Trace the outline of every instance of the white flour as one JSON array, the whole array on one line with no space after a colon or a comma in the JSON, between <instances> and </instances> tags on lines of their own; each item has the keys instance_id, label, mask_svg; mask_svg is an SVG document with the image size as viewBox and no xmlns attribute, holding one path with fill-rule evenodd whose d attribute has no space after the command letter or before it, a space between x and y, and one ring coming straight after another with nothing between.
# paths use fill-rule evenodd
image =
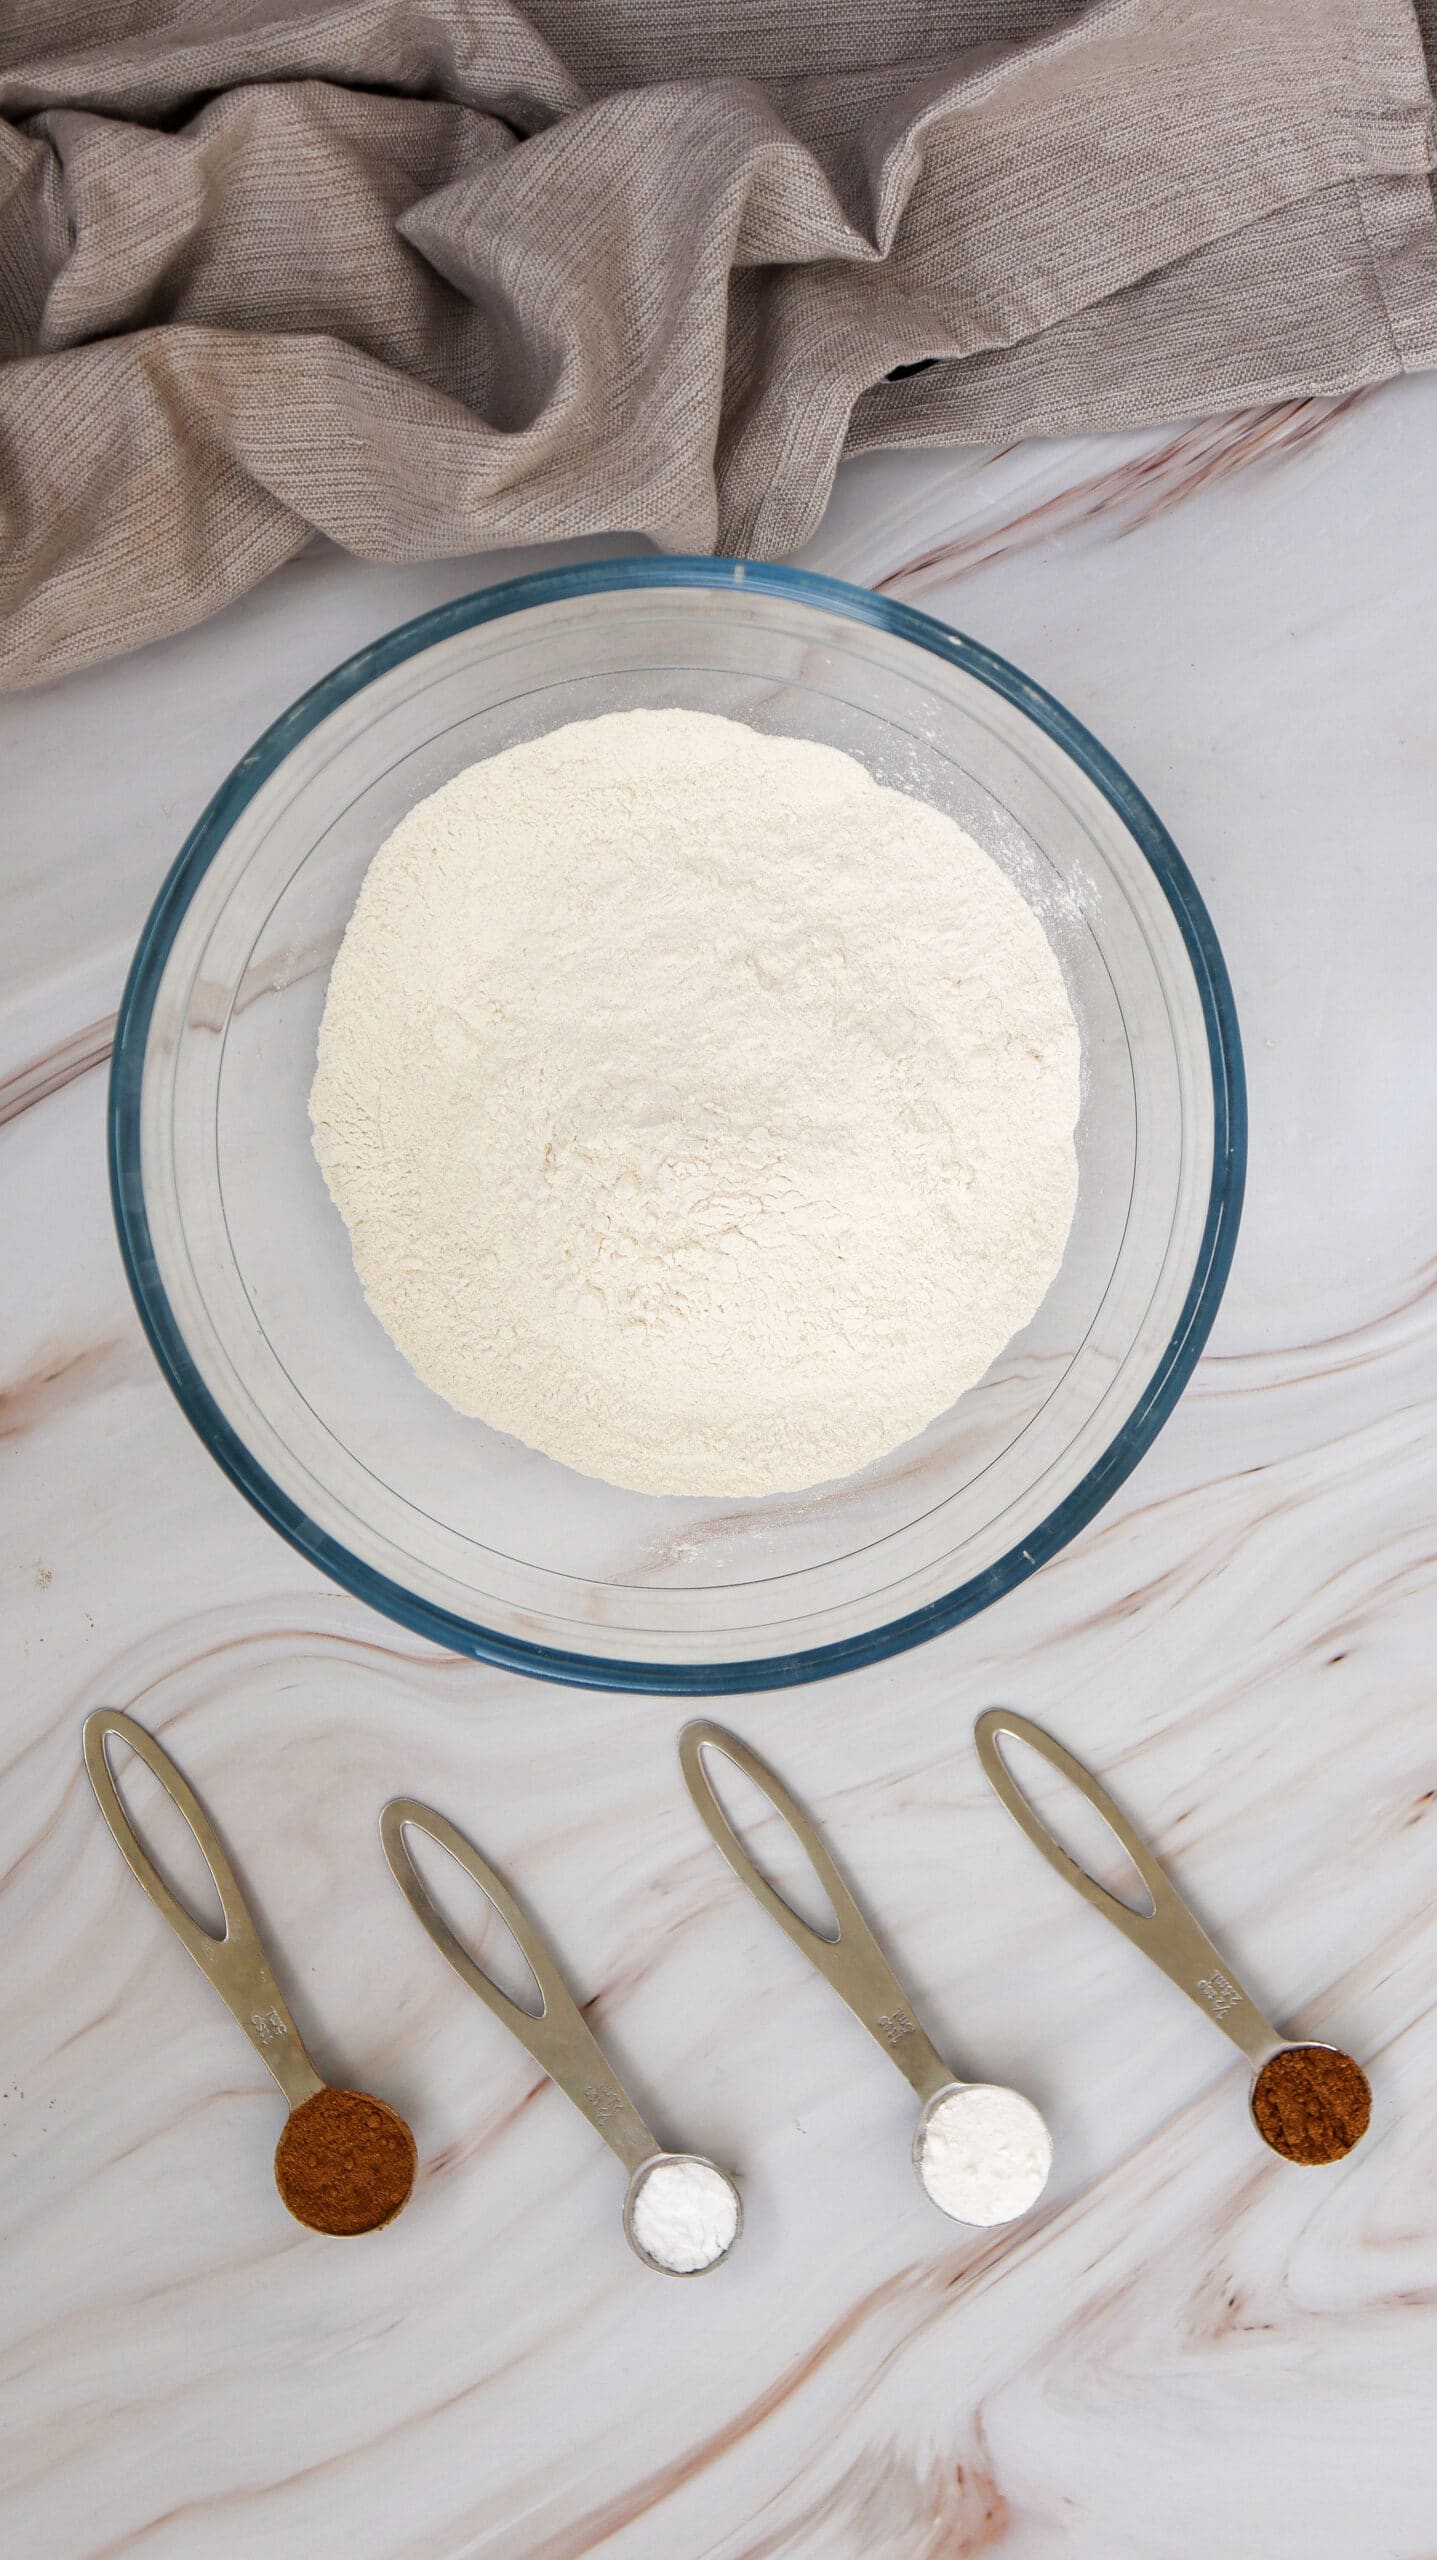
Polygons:
<instances>
[{"instance_id":1,"label":"white flour","mask_svg":"<svg viewBox=\"0 0 1437 2560\"><path fill-rule=\"evenodd\" d=\"M694 2156L664 2156L642 2173L630 2207L633 2235L642 2253L668 2272L693 2273L712 2266L728 2252L737 2234L739 2214L738 2196L730 2180L712 2164Z\"/></svg>"},{"instance_id":2,"label":"white flour","mask_svg":"<svg viewBox=\"0 0 1437 2560\"><path fill-rule=\"evenodd\" d=\"M993 2084L972 2084L940 2097L921 2130L915 2151L920 2178L930 2197L943 2211L969 2224L986 2227L1006 2223L1030 2209L1046 2185L1052 2158L1051 2136L1039 2111L1015 2090Z\"/></svg>"},{"instance_id":3,"label":"white flour","mask_svg":"<svg viewBox=\"0 0 1437 2560\"><path fill-rule=\"evenodd\" d=\"M1026 901L957 825L925 804L877 785L848 755L703 714L630 712L570 726L472 767L409 813L373 861L331 975L311 1103L315 1147L373 1310L422 1379L452 1404L581 1471L645 1492L737 1497L796 1490L858 1469L919 1431L970 1386L1036 1310L1059 1266L1075 1203L1080 1041L1054 954Z\"/></svg>"}]
</instances>

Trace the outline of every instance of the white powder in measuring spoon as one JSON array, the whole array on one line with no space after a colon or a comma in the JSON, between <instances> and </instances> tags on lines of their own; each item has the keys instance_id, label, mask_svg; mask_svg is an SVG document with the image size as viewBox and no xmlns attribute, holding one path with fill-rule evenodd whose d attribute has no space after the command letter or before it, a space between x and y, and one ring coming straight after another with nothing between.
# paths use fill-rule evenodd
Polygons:
<instances>
[{"instance_id":1,"label":"white powder in measuring spoon","mask_svg":"<svg viewBox=\"0 0 1437 2560\"><path fill-rule=\"evenodd\" d=\"M1054 953L1026 900L952 819L880 785L849 755L707 715L671 710L621 713L569 726L471 767L409 813L372 862L331 976L311 1100L315 1149L373 1310L420 1377L452 1404L583 1472L650 1493L743 1497L798 1489L851 1472L916 1434L977 1380L1038 1307L1059 1267L1075 1204L1080 1040Z\"/></svg>"},{"instance_id":2,"label":"white powder in measuring spoon","mask_svg":"<svg viewBox=\"0 0 1437 2560\"><path fill-rule=\"evenodd\" d=\"M981 2227L1007 2223L1031 2208L1045 2187L1052 2163L1051 2137L1041 2113L1020 2093L997 2084L969 2084L941 2093L920 2122L914 2148L919 2177L933 2202L956 2219Z\"/></svg>"},{"instance_id":3,"label":"white powder in measuring spoon","mask_svg":"<svg viewBox=\"0 0 1437 2560\"><path fill-rule=\"evenodd\" d=\"M729 2178L711 2162L693 2155L663 2155L640 2171L629 2203L628 2224L639 2253L666 2272L691 2273L709 2268L726 2255L736 2238L741 2214L737 2192Z\"/></svg>"}]
</instances>

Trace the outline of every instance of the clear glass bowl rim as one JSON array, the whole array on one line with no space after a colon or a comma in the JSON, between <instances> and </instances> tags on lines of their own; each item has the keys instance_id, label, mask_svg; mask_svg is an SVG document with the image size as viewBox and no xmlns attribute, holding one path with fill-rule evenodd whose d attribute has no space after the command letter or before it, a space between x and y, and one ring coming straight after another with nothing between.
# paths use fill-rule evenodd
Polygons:
<instances>
[{"instance_id":1,"label":"clear glass bowl rim","mask_svg":"<svg viewBox=\"0 0 1437 2560\"><path fill-rule=\"evenodd\" d=\"M386 1616L450 1651L534 1677L576 1686L689 1696L767 1690L860 1669L928 1640L985 1609L1049 1560L1091 1520L1137 1464L1174 1409L1211 1329L1230 1271L1242 1206L1247 1152L1246 1096L1240 1037L1229 975L1204 902L1171 836L1127 773L1063 705L1001 655L923 612L830 577L759 561L673 555L612 560L535 573L472 592L405 622L344 660L274 721L229 773L190 832L155 902L136 947L117 1018L108 1102L108 1162L113 1212L127 1280L150 1345L186 1417L219 1466L268 1523L327 1576ZM405 659L463 630L552 602L615 591L677 588L739 589L787 598L885 631L959 667L1019 708L1059 744L1114 808L1146 857L1174 915L1193 970L1207 1036L1214 1119L1212 1184L1194 1273L1175 1327L1131 1415L1086 1476L1018 1546L940 1599L862 1635L761 1660L704 1664L627 1663L511 1638L423 1600L362 1561L320 1527L262 1468L216 1404L193 1364L159 1276L142 1188L140 1099L151 1019L164 969L188 904L236 816L299 741L341 703Z\"/></svg>"}]
</instances>

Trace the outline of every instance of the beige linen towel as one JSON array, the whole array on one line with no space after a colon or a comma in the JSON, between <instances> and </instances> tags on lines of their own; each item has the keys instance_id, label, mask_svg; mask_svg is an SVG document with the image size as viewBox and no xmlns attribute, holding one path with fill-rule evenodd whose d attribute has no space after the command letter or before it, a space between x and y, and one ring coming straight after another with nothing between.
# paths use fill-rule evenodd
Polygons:
<instances>
[{"instance_id":1,"label":"beige linen towel","mask_svg":"<svg viewBox=\"0 0 1437 2560\"><path fill-rule=\"evenodd\" d=\"M0 672L10 685L37 681L188 624L240 593L319 531L369 559L408 560L607 528L673 547L784 555L812 531L844 450L905 442L977 441L1153 420L1346 388L1437 361L1437 235L1428 59L1405 0L666 0L2 0L0 32Z\"/></svg>"}]
</instances>

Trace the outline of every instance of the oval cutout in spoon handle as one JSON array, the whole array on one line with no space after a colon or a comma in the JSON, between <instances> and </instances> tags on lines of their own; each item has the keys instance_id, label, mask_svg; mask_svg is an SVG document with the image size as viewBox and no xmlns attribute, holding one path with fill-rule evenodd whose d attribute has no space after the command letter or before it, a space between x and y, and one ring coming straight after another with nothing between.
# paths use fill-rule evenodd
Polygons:
<instances>
[{"instance_id":1,"label":"oval cutout in spoon handle","mask_svg":"<svg viewBox=\"0 0 1437 2560\"><path fill-rule=\"evenodd\" d=\"M733 1872L842 1998L924 2101L953 2083L953 2075L917 2022L910 2000L889 1966L820 1833L771 1768L738 1735L706 1718L692 1722L681 1733L679 1747L682 1771L698 1811ZM825 1890L838 1922L838 1936L829 1938L801 1917L757 1868L717 1796L702 1759L709 1748L726 1758L758 1787L793 1832Z\"/></svg>"},{"instance_id":2,"label":"oval cutout in spoon handle","mask_svg":"<svg viewBox=\"0 0 1437 2560\"><path fill-rule=\"evenodd\" d=\"M1258 2008L1176 1890L1165 1869L1091 1772L1049 1733L1021 1714L990 1708L975 1723L975 1742L984 1772L1010 1814L1059 1875L1125 1935L1209 2016L1257 2068L1285 2042ZM1136 1911L1092 1877L1052 1833L1002 1756L998 1737L1006 1734L1025 1743L1057 1770L1108 1824L1141 1877L1154 1907L1150 1914Z\"/></svg>"},{"instance_id":3,"label":"oval cutout in spoon handle","mask_svg":"<svg viewBox=\"0 0 1437 2560\"><path fill-rule=\"evenodd\" d=\"M414 1798L395 1798L384 1806L380 1820L381 1843L391 1871L419 1921L459 1977L508 2029L595 2128L631 2173L661 2149L610 2065L576 2003L549 1949L500 1877L462 1832L444 1816ZM495 1984L444 1919L418 1873L404 1835L411 1827L435 1841L477 1883L518 1945L538 1985L543 2006L539 2016L527 2010Z\"/></svg>"},{"instance_id":4,"label":"oval cutout in spoon handle","mask_svg":"<svg viewBox=\"0 0 1437 2560\"><path fill-rule=\"evenodd\" d=\"M100 1810L133 1875L224 2001L293 2108L325 2086L309 2060L220 1841L191 1786L157 1741L125 1712L99 1708L86 1717L83 1729L84 1761ZM216 1937L178 1899L149 1856L120 1797L106 1751L112 1735L132 1749L164 1789L190 1829L210 1871L225 1920L224 1936Z\"/></svg>"}]
</instances>

